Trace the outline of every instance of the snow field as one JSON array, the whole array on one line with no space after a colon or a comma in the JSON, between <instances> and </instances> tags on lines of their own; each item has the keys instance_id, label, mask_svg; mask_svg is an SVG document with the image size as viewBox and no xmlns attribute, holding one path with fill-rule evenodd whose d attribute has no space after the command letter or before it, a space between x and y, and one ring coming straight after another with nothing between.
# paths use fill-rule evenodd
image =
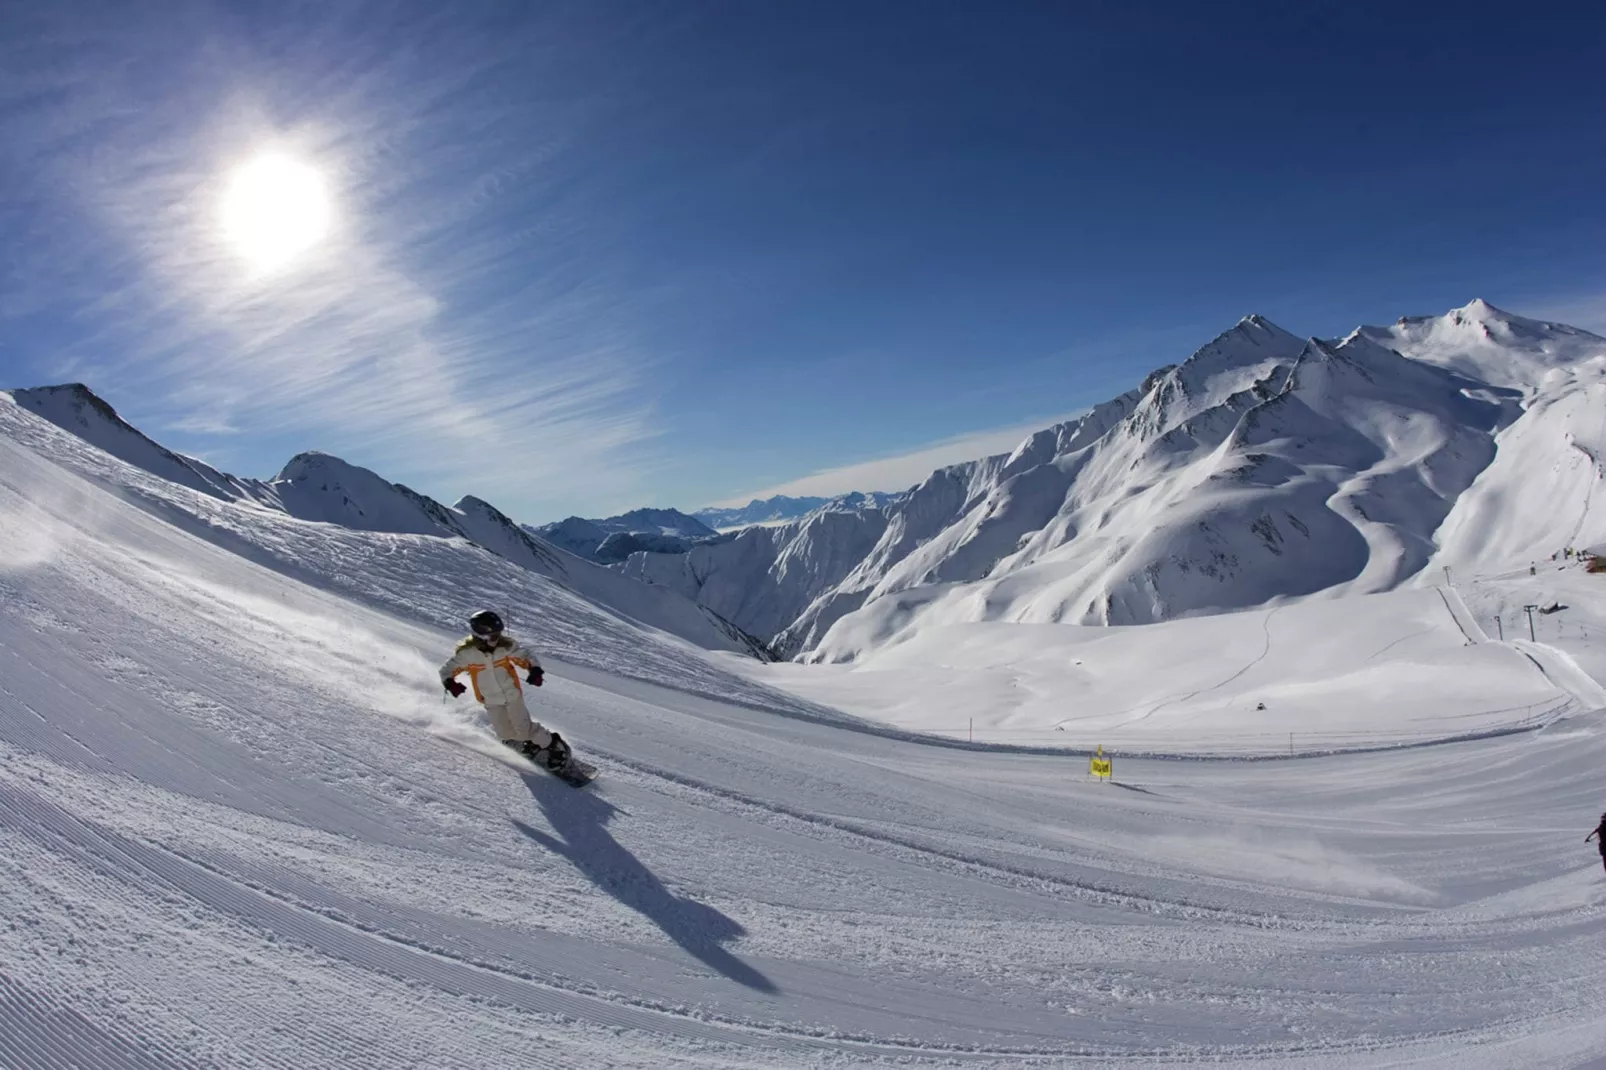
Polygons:
<instances>
[{"instance_id":1,"label":"snow field","mask_svg":"<svg viewBox=\"0 0 1606 1070\"><path fill-rule=\"evenodd\" d=\"M1115 784L1091 784L1079 757L975 751L898 739L710 664L687 645L636 627L460 542L331 528L231 503L206 504L27 425L41 452L0 435L0 1067L962 1066L1575 1067L1606 1048L1600 942L1606 931L1606 880L1582 837L1601 806L1601 717L1575 704L1542 731L1422 748L1265 762L1118 759ZM1559 684L1498 644L1457 645L1463 615L1426 590L1168 625L1180 680L1162 679L1125 629L1068 649L1044 641L1038 674L1074 652L1101 699L1152 702L1200 682L1245 699L1259 687L1319 725L1320 705L1295 686L1308 671L1367 695L1366 653L1393 686L1420 663L1516 697L1559 695ZM442 626L504 585L554 664L532 707L605 770L585 793L508 763L464 704L442 703L432 673L457 633ZM1235 700L1201 692L1169 728L1209 737L1241 715ZM914 659L922 641L986 662L988 640L933 630L885 653ZM1206 673L1208 640L1188 629L1215 625L1233 656ZM1443 718L1490 724L1489 704L1460 718L1446 701ZM1350 731L1352 709L1327 709L1332 726Z\"/></svg>"},{"instance_id":2,"label":"snow field","mask_svg":"<svg viewBox=\"0 0 1606 1070\"><path fill-rule=\"evenodd\" d=\"M1454 592L1429 588L1327 601L1314 601L1139 627L1085 627L994 622L971 624L903 625L903 640L878 649L853 665L755 665L753 676L825 704L916 731L987 742L1089 749L1097 746L1156 754L1271 755L1405 745L1534 726L1570 710L1605 705L1586 679L1582 698L1513 646L1487 641Z\"/></svg>"},{"instance_id":3,"label":"snow field","mask_svg":"<svg viewBox=\"0 0 1606 1070\"><path fill-rule=\"evenodd\" d=\"M1342 340L1302 339L1251 315L1176 365L1160 366L1135 389L1028 437L1012 452L943 468L877 509L812 516L678 554L636 553L625 563L626 574L697 600L789 655L814 663L853 663L902 638L904 626L1006 622L1131 626L1304 599L1381 593L1455 569L1494 572L1568 544L1586 547L1606 540L1606 339L1563 325L1529 320L1475 301L1444 315L1358 329Z\"/></svg>"}]
</instances>

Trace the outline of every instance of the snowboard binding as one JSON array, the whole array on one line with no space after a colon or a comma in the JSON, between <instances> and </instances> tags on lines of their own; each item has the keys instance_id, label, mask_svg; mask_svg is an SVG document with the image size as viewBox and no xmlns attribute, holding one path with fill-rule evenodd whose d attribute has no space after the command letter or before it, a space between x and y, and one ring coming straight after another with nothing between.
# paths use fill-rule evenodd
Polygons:
<instances>
[{"instance_id":1,"label":"snowboard binding","mask_svg":"<svg viewBox=\"0 0 1606 1070\"><path fill-rule=\"evenodd\" d=\"M571 749L558 733L554 732L547 747L537 747L533 741L517 742L507 740L507 745L518 751L534 765L544 770L576 787L581 787L590 782L597 774L597 768L574 758Z\"/></svg>"},{"instance_id":2,"label":"snowboard binding","mask_svg":"<svg viewBox=\"0 0 1606 1070\"><path fill-rule=\"evenodd\" d=\"M545 747L537 747L533 741L526 741L521 746L521 752L533 763L551 772L560 773L570 764L572 752L567 744L558 733L552 732L550 743Z\"/></svg>"}]
</instances>

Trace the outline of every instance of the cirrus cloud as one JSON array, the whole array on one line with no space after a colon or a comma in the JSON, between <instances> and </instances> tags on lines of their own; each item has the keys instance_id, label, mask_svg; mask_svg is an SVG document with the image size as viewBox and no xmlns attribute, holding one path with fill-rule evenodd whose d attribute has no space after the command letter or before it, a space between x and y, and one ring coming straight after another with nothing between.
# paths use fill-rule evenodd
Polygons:
<instances>
[{"instance_id":1,"label":"cirrus cloud","mask_svg":"<svg viewBox=\"0 0 1606 1070\"><path fill-rule=\"evenodd\" d=\"M918 484L938 468L1011 451L1030 435L1047 427L1075 418L1074 414L971 432L914 448L908 451L820 470L804 476L710 504L714 507L739 507L755 499L765 499L778 495L795 496L833 496L855 491L894 491Z\"/></svg>"},{"instance_id":2,"label":"cirrus cloud","mask_svg":"<svg viewBox=\"0 0 1606 1070\"><path fill-rule=\"evenodd\" d=\"M0 311L17 336L34 323L34 363L58 378L81 378L152 429L195 436L185 446L243 460L261 440L289 436L442 494L475 493L509 502L628 492L651 472L649 445L659 433L644 381L654 366L632 330L637 305L608 255L588 241L591 206L573 187L575 168L555 169L591 104L551 104L509 93L497 74L512 63L536 64L557 46L536 19L514 34L465 36L460 19L405 27L409 39L434 39L458 60L431 66L384 46L382 28L351 39L358 46L336 51L339 16L331 12L305 40L278 51L205 14L204 4L160 30L112 13L94 26L41 12L4 52L0 80L0 155L34 173L29 210L0 222L21 257ZM339 209L333 234L282 272L257 274L225 242L217 211L230 168L262 151L277 151L315 166L330 180Z\"/></svg>"}]
</instances>

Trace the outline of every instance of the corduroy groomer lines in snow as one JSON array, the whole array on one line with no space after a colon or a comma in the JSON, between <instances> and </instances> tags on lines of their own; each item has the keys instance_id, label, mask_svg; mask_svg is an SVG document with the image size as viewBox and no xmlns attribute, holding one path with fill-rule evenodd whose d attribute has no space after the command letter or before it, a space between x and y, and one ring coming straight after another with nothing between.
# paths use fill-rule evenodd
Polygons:
<instances>
[{"instance_id":1,"label":"corduroy groomer lines in snow","mask_svg":"<svg viewBox=\"0 0 1606 1070\"><path fill-rule=\"evenodd\" d=\"M191 0L163 5L56 0L5 6L0 37L0 1070L1203 1070L1606 1070L1606 298L1600 290L1606 4L1480 11L1450 4L656 3Z\"/></svg>"},{"instance_id":2,"label":"corduroy groomer lines in snow","mask_svg":"<svg viewBox=\"0 0 1606 1070\"><path fill-rule=\"evenodd\" d=\"M1606 1046L1598 946L1606 925L1606 879L1578 850L1578 814L1597 812L1605 751L1591 641L1560 629L1595 620L1581 563L1471 574L1454 588L1301 601L1142 628L925 620L854 666L769 665L642 626L458 535L359 530L181 486L121 462L0 398L0 1064L27 1066L521 1065L732 1066L1169 1065L1574 1067ZM500 744L520 733L515 711L440 701L458 666L487 699L540 695L535 720L574 733L608 776L577 793ZM1574 608L1542 618L1538 644L1488 636L1493 614L1551 592ZM1120 746L1113 784L1092 785L1071 730ZM919 738L962 709L991 712L976 746ZM889 728L774 689L776 683L892 722ZM495 611L453 655L465 614L484 605ZM1182 760L1212 749L1265 760ZM1314 741L1288 759L1288 730Z\"/></svg>"}]
</instances>

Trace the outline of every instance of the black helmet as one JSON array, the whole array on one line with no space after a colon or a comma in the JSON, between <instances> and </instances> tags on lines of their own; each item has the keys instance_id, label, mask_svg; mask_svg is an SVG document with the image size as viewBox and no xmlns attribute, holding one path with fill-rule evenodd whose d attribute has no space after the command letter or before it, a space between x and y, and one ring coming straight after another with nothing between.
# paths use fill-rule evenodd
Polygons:
<instances>
[{"instance_id":1,"label":"black helmet","mask_svg":"<svg viewBox=\"0 0 1606 1070\"><path fill-rule=\"evenodd\" d=\"M473 614L468 621L472 634L478 638L487 639L493 639L501 634L504 629L504 624L500 616L491 610L481 610Z\"/></svg>"}]
</instances>

